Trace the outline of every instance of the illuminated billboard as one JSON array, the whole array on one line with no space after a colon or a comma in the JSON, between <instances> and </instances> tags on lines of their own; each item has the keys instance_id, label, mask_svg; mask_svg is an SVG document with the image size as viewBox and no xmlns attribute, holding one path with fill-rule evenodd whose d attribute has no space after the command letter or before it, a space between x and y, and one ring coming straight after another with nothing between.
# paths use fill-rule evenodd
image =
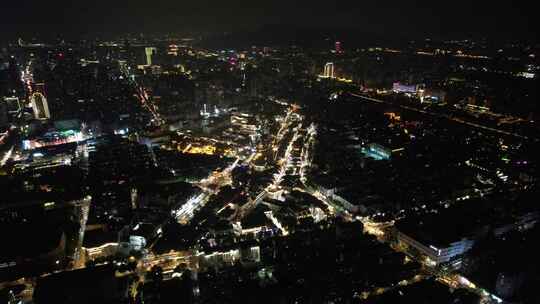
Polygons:
<instances>
[{"instance_id":1,"label":"illuminated billboard","mask_svg":"<svg viewBox=\"0 0 540 304\"><path fill-rule=\"evenodd\" d=\"M76 142L83 141L83 136L80 131L70 130L64 131L57 131L49 132L42 136L34 139L24 140L23 143L23 150L30 150L38 148L58 145Z\"/></svg>"},{"instance_id":2,"label":"illuminated billboard","mask_svg":"<svg viewBox=\"0 0 540 304\"><path fill-rule=\"evenodd\" d=\"M394 92L403 93L416 93L418 89L418 85L405 85L398 82L394 82L396 83L393 83L393 90Z\"/></svg>"}]
</instances>

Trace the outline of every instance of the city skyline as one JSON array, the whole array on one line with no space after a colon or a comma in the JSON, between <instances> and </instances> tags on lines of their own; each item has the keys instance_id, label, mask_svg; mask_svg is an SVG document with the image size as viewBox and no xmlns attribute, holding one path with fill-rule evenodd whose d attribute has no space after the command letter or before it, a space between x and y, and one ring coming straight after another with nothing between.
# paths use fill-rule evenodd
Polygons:
<instances>
[{"instance_id":1,"label":"city skyline","mask_svg":"<svg viewBox=\"0 0 540 304\"><path fill-rule=\"evenodd\" d=\"M459 1L440 3L423 1L351 3L277 1L261 3L196 1L25 1L1 3L0 39L0 304L120 304L347 303L370 304L421 303L452 304L539 304L540 264L536 249L540 233L540 106L539 99L540 49L532 24L534 11L524 5L501 6Z\"/></svg>"}]
</instances>

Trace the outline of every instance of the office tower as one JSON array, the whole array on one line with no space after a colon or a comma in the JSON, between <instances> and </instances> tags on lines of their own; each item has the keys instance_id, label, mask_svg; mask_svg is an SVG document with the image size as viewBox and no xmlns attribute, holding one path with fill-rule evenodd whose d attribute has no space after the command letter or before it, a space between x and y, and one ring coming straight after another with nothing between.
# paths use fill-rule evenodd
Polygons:
<instances>
[{"instance_id":1,"label":"office tower","mask_svg":"<svg viewBox=\"0 0 540 304\"><path fill-rule=\"evenodd\" d=\"M37 119L50 119L51 117L46 97L40 92L35 92L30 98L32 106L34 113L34 117Z\"/></svg>"},{"instance_id":2,"label":"office tower","mask_svg":"<svg viewBox=\"0 0 540 304\"><path fill-rule=\"evenodd\" d=\"M18 114L22 109L20 101L18 97L4 97L3 100L7 108L8 114L11 116Z\"/></svg>"},{"instance_id":3,"label":"office tower","mask_svg":"<svg viewBox=\"0 0 540 304\"><path fill-rule=\"evenodd\" d=\"M336 41L335 44L335 51L337 54L341 54L343 52L341 43L340 41Z\"/></svg>"},{"instance_id":4,"label":"office tower","mask_svg":"<svg viewBox=\"0 0 540 304\"><path fill-rule=\"evenodd\" d=\"M326 63L324 68L324 72L323 76L326 78L335 78L334 71L334 64L332 63Z\"/></svg>"},{"instance_id":5,"label":"office tower","mask_svg":"<svg viewBox=\"0 0 540 304\"><path fill-rule=\"evenodd\" d=\"M43 83L35 83L33 86L33 92L37 92L40 93L45 96L47 95L45 89L45 84Z\"/></svg>"},{"instance_id":6,"label":"office tower","mask_svg":"<svg viewBox=\"0 0 540 304\"><path fill-rule=\"evenodd\" d=\"M146 63L149 67L150 66L153 64L152 57L157 53L157 49L154 47L147 47L145 48L146 58Z\"/></svg>"}]
</instances>

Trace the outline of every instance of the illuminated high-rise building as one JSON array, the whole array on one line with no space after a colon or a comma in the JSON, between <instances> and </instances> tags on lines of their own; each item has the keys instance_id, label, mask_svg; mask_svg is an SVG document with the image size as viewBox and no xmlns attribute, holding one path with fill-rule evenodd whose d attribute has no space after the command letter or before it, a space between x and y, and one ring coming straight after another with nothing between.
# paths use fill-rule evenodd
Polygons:
<instances>
[{"instance_id":1,"label":"illuminated high-rise building","mask_svg":"<svg viewBox=\"0 0 540 304\"><path fill-rule=\"evenodd\" d=\"M37 119L50 119L51 117L46 97L40 92L35 92L31 97L30 99L34 113L34 117Z\"/></svg>"},{"instance_id":2,"label":"illuminated high-rise building","mask_svg":"<svg viewBox=\"0 0 540 304\"><path fill-rule=\"evenodd\" d=\"M324 71L323 76L325 78L335 78L334 69L334 64L332 63L326 63L324 67Z\"/></svg>"},{"instance_id":3,"label":"illuminated high-rise building","mask_svg":"<svg viewBox=\"0 0 540 304\"><path fill-rule=\"evenodd\" d=\"M337 54L341 54L343 52L341 43L340 41L336 41L335 44L335 51Z\"/></svg>"},{"instance_id":4,"label":"illuminated high-rise building","mask_svg":"<svg viewBox=\"0 0 540 304\"><path fill-rule=\"evenodd\" d=\"M45 84L43 83L34 83L33 86L32 92L36 92L40 93L45 96L47 95L45 89Z\"/></svg>"},{"instance_id":5,"label":"illuminated high-rise building","mask_svg":"<svg viewBox=\"0 0 540 304\"><path fill-rule=\"evenodd\" d=\"M7 110L10 115L14 115L19 113L22 110L21 103L18 97L4 97L3 100L3 102L5 102L7 109Z\"/></svg>"},{"instance_id":6,"label":"illuminated high-rise building","mask_svg":"<svg viewBox=\"0 0 540 304\"><path fill-rule=\"evenodd\" d=\"M146 63L149 67L150 66L153 64L152 57L157 53L157 49L154 47L146 47L145 49L146 59Z\"/></svg>"}]
</instances>

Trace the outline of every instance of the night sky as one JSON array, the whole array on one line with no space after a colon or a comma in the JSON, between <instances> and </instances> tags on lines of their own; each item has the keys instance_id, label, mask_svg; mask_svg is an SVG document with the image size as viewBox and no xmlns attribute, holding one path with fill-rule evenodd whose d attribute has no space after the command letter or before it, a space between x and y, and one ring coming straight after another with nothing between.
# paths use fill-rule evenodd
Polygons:
<instances>
[{"instance_id":1,"label":"night sky","mask_svg":"<svg viewBox=\"0 0 540 304\"><path fill-rule=\"evenodd\" d=\"M254 29L269 24L277 24L313 28L352 28L385 35L430 35L452 37L460 37L470 35L482 35L508 37L536 37L534 16L536 10L532 1L511 2L462 0L444 1L411 0L407 1L366 1L362 0L350 1L293 1L274 0L260 1L220 0L216 1L204 0L189 1L177 0L21 0L15 1L3 0L0 4L0 36L24 36L57 33L61 34L143 32L177 32L185 30L237 30Z\"/></svg>"}]
</instances>

